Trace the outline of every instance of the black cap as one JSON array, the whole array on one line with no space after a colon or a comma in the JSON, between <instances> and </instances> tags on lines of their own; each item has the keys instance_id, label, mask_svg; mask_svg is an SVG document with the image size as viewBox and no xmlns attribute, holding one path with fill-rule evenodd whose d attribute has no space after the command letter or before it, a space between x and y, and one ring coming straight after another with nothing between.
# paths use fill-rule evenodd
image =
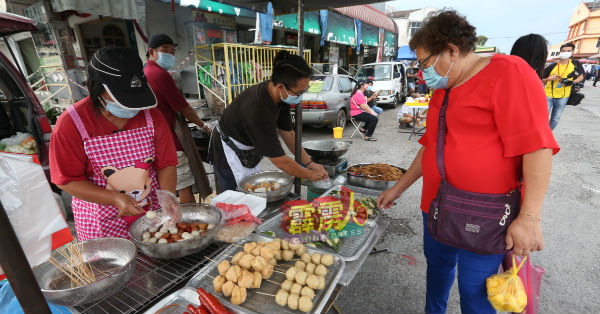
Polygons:
<instances>
[{"instance_id":1,"label":"black cap","mask_svg":"<svg viewBox=\"0 0 600 314\"><path fill-rule=\"evenodd\" d=\"M111 48L102 48L95 53L89 62L88 69L89 74L97 81L101 83L109 94L117 104L125 108L141 110L156 107L157 103L156 97L148 84L143 69L143 65L137 51L129 48Z\"/></svg>"},{"instance_id":2,"label":"black cap","mask_svg":"<svg viewBox=\"0 0 600 314\"><path fill-rule=\"evenodd\" d=\"M167 44L171 44L175 46L177 46L174 42L171 37L165 34L155 34L153 35L152 35L148 42L148 48L152 48L154 49L161 46L162 45Z\"/></svg>"},{"instance_id":3,"label":"black cap","mask_svg":"<svg viewBox=\"0 0 600 314\"><path fill-rule=\"evenodd\" d=\"M359 87L364 84L369 83L367 79L359 79L357 83L357 84Z\"/></svg>"}]
</instances>

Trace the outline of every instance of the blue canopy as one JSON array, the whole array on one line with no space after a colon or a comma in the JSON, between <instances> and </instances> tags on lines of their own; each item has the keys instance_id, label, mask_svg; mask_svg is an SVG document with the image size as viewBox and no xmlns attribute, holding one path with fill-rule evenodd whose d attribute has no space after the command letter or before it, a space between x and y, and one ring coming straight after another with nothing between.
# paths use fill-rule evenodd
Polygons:
<instances>
[{"instance_id":1,"label":"blue canopy","mask_svg":"<svg viewBox=\"0 0 600 314\"><path fill-rule=\"evenodd\" d=\"M397 60L403 60L401 59L408 60L417 60L416 55L414 51L411 51L409 46L401 46L398 50Z\"/></svg>"}]
</instances>

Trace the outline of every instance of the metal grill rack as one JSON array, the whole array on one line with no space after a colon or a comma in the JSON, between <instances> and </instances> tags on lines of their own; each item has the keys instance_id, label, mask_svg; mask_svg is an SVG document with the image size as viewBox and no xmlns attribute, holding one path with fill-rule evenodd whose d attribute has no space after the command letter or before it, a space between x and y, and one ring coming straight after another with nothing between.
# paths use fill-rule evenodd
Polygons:
<instances>
[{"instance_id":1,"label":"metal grill rack","mask_svg":"<svg viewBox=\"0 0 600 314\"><path fill-rule=\"evenodd\" d=\"M147 308L171 292L172 288L187 281L190 278L209 261L205 257L213 257L219 253L223 248L227 246L227 243L214 243L202 251L179 259L167 260L154 259L138 251L136 259L135 271L127 284L112 295L95 303L75 307L71 312L85 314L94 314L99 313L103 314L122 313L137 313Z\"/></svg>"}]
</instances>

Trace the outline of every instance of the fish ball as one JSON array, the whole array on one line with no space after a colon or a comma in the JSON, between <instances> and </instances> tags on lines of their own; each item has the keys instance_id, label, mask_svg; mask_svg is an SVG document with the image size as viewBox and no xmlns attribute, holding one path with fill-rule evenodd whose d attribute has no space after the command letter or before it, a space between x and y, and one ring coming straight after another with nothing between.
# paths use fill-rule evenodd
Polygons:
<instances>
[{"instance_id":1,"label":"fish ball","mask_svg":"<svg viewBox=\"0 0 600 314\"><path fill-rule=\"evenodd\" d=\"M299 295L297 294L289 294L288 296L287 303L288 307L293 310L294 310L298 309Z\"/></svg>"},{"instance_id":2,"label":"fish ball","mask_svg":"<svg viewBox=\"0 0 600 314\"><path fill-rule=\"evenodd\" d=\"M306 279L308 275L305 271L299 270L296 273L294 278L297 283L303 286L306 284Z\"/></svg>"},{"instance_id":3,"label":"fish ball","mask_svg":"<svg viewBox=\"0 0 600 314\"><path fill-rule=\"evenodd\" d=\"M283 250L287 250L291 249L289 247L289 242L286 240L281 240L281 249Z\"/></svg>"},{"instance_id":4,"label":"fish ball","mask_svg":"<svg viewBox=\"0 0 600 314\"><path fill-rule=\"evenodd\" d=\"M282 251L280 250L276 250L275 253L275 258L277 261L282 260Z\"/></svg>"},{"instance_id":5,"label":"fish ball","mask_svg":"<svg viewBox=\"0 0 600 314\"><path fill-rule=\"evenodd\" d=\"M164 244L168 243L167 239L161 239L159 240L158 241L159 244Z\"/></svg>"},{"instance_id":6,"label":"fish ball","mask_svg":"<svg viewBox=\"0 0 600 314\"><path fill-rule=\"evenodd\" d=\"M223 276L219 275L220 276L216 276L213 280L213 286L215 293L221 293L223 284L227 281L225 279Z\"/></svg>"},{"instance_id":7,"label":"fish ball","mask_svg":"<svg viewBox=\"0 0 600 314\"><path fill-rule=\"evenodd\" d=\"M302 244L300 243L290 243L289 246L290 250L291 250L295 251L299 249Z\"/></svg>"},{"instance_id":8,"label":"fish ball","mask_svg":"<svg viewBox=\"0 0 600 314\"><path fill-rule=\"evenodd\" d=\"M306 266L306 265L307 264L302 261L298 261L295 263L295 267L299 270L304 270Z\"/></svg>"},{"instance_id":9,"label":"fish ball","mask_svg":"<svg viewBox=\"0 0 600 314\"><path fill-rule=\"evenodd\" d=\"M280 250L281 246L281 243L277 241L273 240L269 242L265 245L273 247L274 250Z\"/></svg>"},{"instance_id":10,"label":"fish ball","mask_svg":"<svg viewBox=\"0 0 600 314\"><path fill-rule=\"evenodd\" d=\"M233 257L231 261L232 264L239 264L239 262L244 255L246 255L246 253L244 252L237 252Z\"/></svg>"},{"instance_id":11,"label":"fish ball","mask_svg":"<svg viewBox=\"0 0 600 314\"><path fill-rule=\"evenodd\" d=\"M236 283L240 277L242 273L242 269L240 268L241 267L236 265L229 268L226 274L226 279L229 281L233 281L231 282Z\"/></svg>"},{"instance_id":12,"label":"fish ball","mask_svg":"<svg viewBox=\"0 0 600 314\"><path fill-rule=\"evenodd\" d=\"M144 241L145 240L150 239L151 237L151 236L150 232L144 232L142 237Z\"/></svg>"},{"instance_id":13,"label":"fish ball","mask_svg":"<svg viewBox=\"0 0 600 314\"><path fill-rule=\"evenodd\" d=\"M235 286L236 286L234 282L230 281L226 281L222 286L222 291L225 297L227 297L231 296L233 290Z\"/></svg>"},{"instance_id":14,"label":"fish ball","mask_svg":"<svg viewBox=\"0 0 600 314\"><path fill-rule=\"evenodd\" d=\"M320 284L318 288L317 289L317 290L321 290L324 289L325 283L325 278L322 276L317 277L319 278Z\"/></svg>"},{"instance_id":15,"label":"fish ball","mask_svg":"<svg viewBox=\"0 0 600 314\"><path fill-rule=\"evenodd\" d=\"M254 248L256 248L257 245L256 242L249 242L244 244L244 252L249 253L251 253Z\"/></svg>"},{"instance_id":16,"label":"fish ball","mask_svg":"<svg viewBox=\"0 0 600 314\"><path fill-rule=\"evenodd\" d=\"M281 256L283 261L288 261L292 260L294 256L294 252L293 252L290 250L283 250Z\"/></svg>"},{"instance_id":17,"label":"fish ball","mask_svg":"<svg viewBox=\"0 0 600 314\"><path fill-rule=\"evenodd\" d=\"M262 246L257 245L251 252L252 255L256 256L260 256L261 248Z\"/></svg>"},{"instance_id":18,"label":"fish ball","mask_svg":"<svg viewBox=\"0 0 600 314\"><path fill-rule=\"evenodd\" d=\"M308 263L305 268L304 270L308 273L311 274L313 274L316 267L316 265L312 263Z\"/></svg>"},{"instance_id":19,"label":"fish ball","mask_svg":"<svg viewBox=\"0 0 600 314\"><path fill-rule=\"evenodd\" d=\"M323 277L326 276L328 271L324 265L319 265L315 268L315 272L314 272L316 275L323 276Z\"/></svg>"},{"instance_id":20,"label":"fish ball","mask_svg":"<svg viewBox=\"0 0 600 314\"><path fill-rule=\"evenodd\" d=\"M299 298L299 302L298 307L302 312L308 312L312 309L313 305L312 300L306 296L303 296Z\"/></svg>"},{"instance_id":21,"label":"fish ball","mask_svg":"<svg viewBox=\"0 0 600 314\"><path fill-rule=\"evenodd\" d=\"M267 264L263 270L262 270L261 274L263 278L268 279L270 278L273 273L274 269L272 265L268 264L268 266Z\"/></svg>"},{"instance_id":22,"label":"fish ball","mask_svg":"<svg viewBox=\"0 0 600 314\"><path fill-rule=\"evenodd\" d=\"M260 256L264 257L267 260L274 258L274 251L273 247L269 246L263 246L260 250Z\"/></svg>"},{"instance_id":23,"label":"fish ball","mask_svg":"<svg viewBox=\"0 0 600 314\"><path fill-rule=\"evenodd\" d=\"M260 288L262 280L262 276L260 272L254 272L253 277L254 275L254 280L252 286L252 288Z\"/></svg>"},{"instance_id":24,"label":"fish ball","mask_svg":"<svg viewBox=\"0 0 600 314\"><path fill-rule=\"evenodd\" d=\"M247 293L245 288L239 286L235 286L232 292L231 303L235 305L238 305L242 303L246 300Z\"/></svg>"},{"instance_id":25,"label":"fish ball","mask_svg":"<svg viewBox=\"0 0 600 314\"><path fill-rule=\"evenodd\" d=\"M148 238L148 243L156 244L157 243L157 239L153 237L149 239Z\"/></svg>"},{"instance_id":26,"label":"fish ball","mask_svg":"<svg viewBox=\"0 0 600 314\"><path fill-rule=\"evenodd\" d=\"M301 255L301 260L307 264L312 262L311 256L307 253L303 253L305 254Z\"/></svg>"},{"instance_id":27,"label":"fish ball","mask_svg":"<svg viewBox=\"0 0 600 314\"><path fill-rule=\"evenodd\" d=\"M317 276L312 274L307 277L306 282L307 286L313 289L318 289L320 285L320 281L319 276Z\"/></svg>"},{"instance_id":28,"label":"fish ball","mask_svg":"<svg viewBox=\"0 0 600 314\"><path fill-rule=\"evenodd\" d=\"M268 261L269 264L273 266L277 265L277 261L275 257L271 259Z\"/></svg>"},{"instance_id":29,"label":"fish ball","mask_svg":"<svg viewBox=\"0 0 600 314\"><path fill-rule=\"evenodd\" d=\"M321 264L322 264L327 267L332 265L334 261L334 259L332 255L328 254L323 254L321 258Z\"/></svg>"},{"instance_id":30,"label":"fish ball","mask_svg":"<svg viewBox=\"0 0 600 314\"><path fill-rule=\"evenodd\" d=\"M227 260L223 260L218 266L218 271L221 276L225 276L227 272L227 271L231 266L229 261Z\"/></svg>"},{"instance_id":31,"label":"fish ball","mask_svg":"<svg viewBox=\"0 0 600 314\"><path fill-rule=\"evenodd\" d=\"M320 265L321 263L321 254L317 253L313 253L311 256L311 258L312 262L316 265Z\"/></svg>"},{"instance_id":32,"label":"fish ball","mask_svg":"<svg viewBox=\"0 0 600 314\"><path fill-rule=\"evenodd\" d=\"M301 285L297 283L293 283L293 284L290 290L290 293L294 294L298 294L299 295L301 291L302 287Z\"/></svg>"},{"instance_id":33,"label":"fish ball","mask_svg":"<svg viewBox=\"0 0 600 314\"><path fill-rule=\"evenodd\" d=\"M283 290L290 291L293 284L293 281L289 280L285 280L282 284L281 286Z\"/></svg>"},{"instance_id":34,"label":"fish ball","mask_svg":"<svg viewBox=\"0 0 600 314\"><path fill-rule=\"evenodd\" d=\"M251 255L253 258L251 265L254 270L257 271L261 272L268 264L268 263L263 257L259 256L255 257Z\"/></svg>"},{"instance_id":35,"label":"fish ball","mask_svg":"<svg viewBox=\"0 0 600 314\"><path fill-rule=\"evenodd\" d=\"M196 237L200 235L200 232L197 230L193 230L191 233L193 237Z\"/></svg>"},{"instance_id":36,"label":"fish ball","mask_svg":"<svg viewBox=\"0 0 600 314\"><path fill-rule=\"evenodd\" d=\"M250 254L245 254L240 260L238 264L239 264L239 266L245 269L251 269L249 268L253 266L252 262L256 259L255 258L254 256Z\"/></svg>"},{"instance_id":37,"label":"fish ball","mask_svg":"<svg viewBox=\"0 0 600 314\"><path fill-rule=\"evenodd\" d=\"M154 233L158 231L158 227L151 227L147 230L149 231L147 232Z\"/></svg>"},{"instance_id":38,"label":"fish ball","mask_svg":"<svg viewBox=\"0 0 600 314\"><path fill-rule=\"evenodd\" d=\"M275 297L275 300L278 305L282 306L286 306L289 294L286 290L280 289L277 293Z\"/></svg>"},{"instance_id":39,"label":"fish ball","mask_svg":"<svg viewBox=\"0 0 600 314\"><path fill-rule=\"evenodd\" d=\"M164 226L162 226L159 230L159 232L163 233L167 233L168 231L168 227Z\"/></svg>"},{"instance_id":40,"label":"fish ball","mask_svg":"<svg viewBox=\"0 0 600 314\"><path fill-rule=\"evenodd\" d=\"M244 270L242 274L240 279L238 280L238 284L240 287L247 288L251 288L254 282L254 276L253 274L246 270Z\"/></svg>"},{"instance_id":41,"label":"fish ball","mask_svg":"<svg viewBox=\"0 0 600 314\"><path fill-rule=\"evenodd\" d=\"M305 253L306 253L306 249L304 245L303 244L299 244L301 245L295 250L296 255L301 256Z\"/></svg>"},{"instance_id":42,"label":"fish ball","mask_svg":"<svg viewBox=\"0 0 600 314\"><path fill-rule=\"evenodd\" d=\"M286 279L292 281L294 281L297 270L295 267L290 267L286 272Z\"/></svg>"},{"instance_id":43,"label":"fish ball","mask_svg":"<svg viewBox=\"0 0 600 314\"><path fill-rule=\"evenodd\" d=\"M315 297L315 293L313 289L307 286L304 286L301 290L300 294L301 296L305 296L311 299L311 300Z\"/></svg>"},{"instance_id":44,"label":"fish ball","mask_svg":"<svg viewBox=\"0 0 600 314\"><path fill-rule=\"evenodd\" d=\"M164 233L164 232L159 231L155 233L154 236L154 237L158 239L162 237Z\"/></svg>"}]
</instances>

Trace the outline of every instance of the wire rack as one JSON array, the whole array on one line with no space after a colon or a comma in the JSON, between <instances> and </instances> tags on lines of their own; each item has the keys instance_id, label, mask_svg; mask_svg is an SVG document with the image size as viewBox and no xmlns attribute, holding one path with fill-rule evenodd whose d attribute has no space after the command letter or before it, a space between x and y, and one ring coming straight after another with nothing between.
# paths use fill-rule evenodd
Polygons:
<instances>
[{"instance_id":1,"label":"wire rack","mask_svg":"<svg viewBox=\"0 0 600 314\"><path fill-rule=\"evenodd\" d=\"M169 293L171 293L172 288L186 281L194 275L198 270L208 262L205 256L209 257L213 257L221 251L228 244L224 243L211 245L202 251L182 258L170 260L161 260L150 257L138 251L136 259L135 271L127 284L112 295L95 303L75 307L74 312L78 312L82 314L90 314L137 313L142 311Z\"/></svg>"}]
</instances>

